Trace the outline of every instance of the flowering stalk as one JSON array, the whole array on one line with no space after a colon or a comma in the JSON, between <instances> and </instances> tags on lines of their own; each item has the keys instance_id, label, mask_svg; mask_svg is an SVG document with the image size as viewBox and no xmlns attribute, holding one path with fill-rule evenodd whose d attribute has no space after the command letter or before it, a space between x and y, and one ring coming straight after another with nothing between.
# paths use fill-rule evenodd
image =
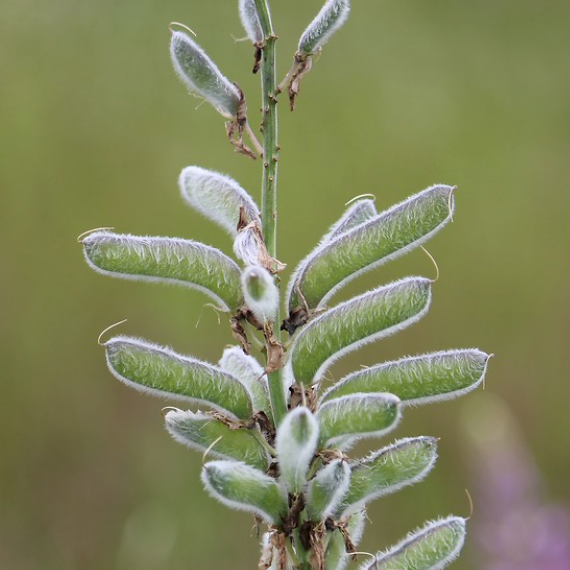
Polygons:
<instances>
[{"instance_id":1,"label":"flowering stalk","mask_svg":"<svg viewBox=\"0 0 570 570\"><path fill-rule=\"evenodd\" d=\"M268 4L266 0L254 0L262 32L264 37L260 64L262 88L262 121L263 151L263 169L261 210L262 214L263 233L268 253L273 258L277 258L277 198L279 149L278 142L278 117L276 91L276 55L275 45L277 37L274 33ZM279 425L287 412L287 407L285 399L285 387L280 369L269 372L269 389L275 423ZM278 341L281 334L278 329L275 333ZM279 323L279 311L275 320Z\"/></svg>"},{"instance_id":2,"label":"flowering stalk","mask_svg":"<svg viewBox=\"0 0 570 570\"><path fill-rule=\"evenodd\" d=\"M323 390L320 384L333 363L348 353L412 325L429 311L434 283L425 277L407 277L375 288L336 304L333 295L352 279L416 248L451 221L455 207L454 186L436 184L383 212L377 212L373 200L357 198L293 272L281 300L277 275L285 266L277 260L277 177L279 160L276 70L276 39L267 0L238 0L239 14L254 49L254 73L261 70L262 98L262 178L261 207L232 177L196 166L186 166L178 178L181 195L185 203L230 234L238 263L218 249L186 239L160 238L97 231L81 238L87 263L99 273L126 279L179 284L206 293L228 317L236 345L225 349L217 365L135 337L117 336L103 343L111 374L130 387L201 409L166 408L165 423L169 434L181 444L216 458L203 466L202 481L209 494L227 506L247 512L268 525L262 541L261 570L343 570L351 557L356 560L369 502L423 479L435 465L437 440L429 437L404 438L360 458L349 451L358 440L376 440L396 429L408 404L420 405L454 398L475 389L483 381L489 356L476 349L449 350L398 359L354 371ZM191 92L211 103L225 118L229 139L237 151L255 158L255 153L243 144L243 133L251 135L244 95L236 83L228 80L197 42L184 32L172 32L171 55L175 70ZM458 555L465 537L465 519L451 516L427 523L395 546L365 562L361 569L441 570ZM291 72L284 81L293 108L301 78L311 69L312 59L348 20L351 0L328 0L300 37ZM279 314L282 300L287 310L286 319Z\"/></svg>"}]
</instances>

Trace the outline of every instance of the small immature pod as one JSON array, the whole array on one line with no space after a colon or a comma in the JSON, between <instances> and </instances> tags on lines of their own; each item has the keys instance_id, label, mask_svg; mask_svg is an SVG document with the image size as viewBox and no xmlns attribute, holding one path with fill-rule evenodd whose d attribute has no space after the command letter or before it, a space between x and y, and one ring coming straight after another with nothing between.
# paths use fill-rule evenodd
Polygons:
<instances>
[{"instance_id":1,"label":"small immature pod","mask_svg":"<svg viewBox=\"0 0 570 570\"><path fill-rule=\"evenodd\" d=\"M258 231L259 227L253 227L250 225L239 232L234 241L233 246L233 251L237 258L247 265L258 265L260 262L260 242L259 240L260 232Z\"/></svg>"},{"instance_id":2,"label":"small immature pod","mask_svg":"<svg viewBox=\"0 0 570 570\"><path fill-rule=\"evenodd\" d=\"M418 437L399 440L392 444L351 465L351 476L349 488L337 512L340 518L344 518L348 514L361 509L370 502L379 497L393 493L404 487L422 480L431 470L435 464L437 453L437 439L429 437Z\"/></svg>"},{"instance_id":3,"label":"small immature pod","mask_svg":"<svg viewBox=\"0 0 570 570\"><path fill-rule=\"evenodd\" d=\"M354 394L325 403L318 409L317 416L320 437L319 442L321 447L334 447L337 442L344 442L347 436L359 438L366 438L382 436L396 427L401 417L400 410L400 402L398 398L390 394Z\"/></svg>"},{"instance_id":4,"label":"small immature pod","mask_svg":"<svg viewBox=\"0 0 570 570\"><path fill-rule=\"evenodd\" d=\"M279 304L279 294L273 278L267 270L258 265L250 265L243 270L241 280L243 292L246 304L257 320L264 324L275 321Z\"/></svg>"},{"instance_id":5,"label":"small immature pod","mask_svg":"<svg viewBox=\"0 0 570 570\"><path fill-rule=\"evenodd\" d=\"M296 494L300 493L306 483L306 476L317 447L318 437L318 425L314 415L306 407L298 407L288 413L278 428L276 438L276 447L281 475L289 492Z\"/></svg>"},{"instance_id":6,"label":"small immature pod","mask_svg":"<svg viewBox=\"0 0 570 570\"><path fill-rule=\"evenodd\" d=\"M181 400L191 403L206 404L222 412L241 419L249 419L252 414L252 405L250 396L245 386L236 378L211 364L178 354L171 350L134 338L123 336L117 336L104 343L109 369L118 379L133 388L152 395Z\"/></svg>"},{"instance_id":7,"label":"small immature pod","mask_svg":"<svg viewBox=\"0 0 570 570\"><path fill-rule=\"evenodd\" d=\"M270 524L278 524L285 518L288 509L287 501L282 489L275 480L262 472L241 462L233 461L213 461L204 465L201 476L203 483L210 494L219 501L234 509L252 512Z\"/></svg>"},{"instance_id":8,"label":"small immature pod","mask_svg":"<svg viewBox=\"0 0 570 570\"><path fill-rule=\"evenodd\" d=\"M194 413L192 411L172 410L165 415L165 422L167 430L176 441L193 449L204 452L208 449L208 455L225 459L233 459L240 460L253 467L263 470L267 469L269 462L268 453L247 428L235 429L211 415L200 412Z\"/></svg>"},{"instance_id":9,"label":"small immature pod","mask_svg":"<svg viewBox=\"0 0 570 570\"><path fill-rule=\"evenodd\" d=\"M270 411L270 405L269 401L267 379L265 371L254 357L245 354L241 348L236 346L225 349L219 363L220 368L237 378L246 386L250 393L255 412L261 410L268 414Z\"/></svg>"},{"instance_id":10,"label":"small immature pod","mask_svg":"<svg viewBox=\"0 0 570 570\"><path fill-rule=\"evenodd\" d=\"M258 15L254 0L239 0L239 11L242 24L250 40L255 44L261 44L264 40L264 35Z\"/></svg>"},{"instance_id":11,"label":"small immature pod","mask_svg":"<svg viewBox=\"0 0 570 570\"><path fill-rule=\"evenodd\" d=\"M259 209L252 197L233 179L220 173L195 166L190 166L183 169L179 178L179 185L183 199L193 208L228 232L234 239L238 233L238 226L241 222L245 225L256 221L261 227L260 213Z\"/></svg>"},{"instance_id":12,"label":"small immature pod","mask_svg":"<svg viewBox=\"0 0 570 570\"><path fill-rule=\"evenodd\" d=\"M347 548L345 534L339 529L333 530L333 532L326 550L325 557L325 566L326 570L343 570L350 560L349 552L347 552ZM354 547L358 545L362 537L366 521L366 512L363 510L353 514L348 518L345 530L347 532Z\"/></svg>"},{"instance_id":13,"label":"small immature pod","mask_svg":"<svg viewBox=\"0 0 570 570\"><path fill-rule=\"evenodd\" d=\"M286 376L290 383L296 382L305 385L318 383L329 366L341 356L370 342L390 335L406 327L420 319L428 310L431 299L431 281L425 278L410 277L373 290L342 303L313 319L298 332L289 353L289 357L285 370Z\"/></svg>"},{"instance_id":14,"label":"small immature pod","mask_svg":"<svg viewBox=\"0 0 570 570\"><path fill-rule=\"evenodd\" d=\"M293 287L298 285L299 281L299 276L303 273L306 266L310 264L315 256L318 256L323 246L341 235L375 217L377 213L373 200L360 200L350 206L345 212L342 217L333 224L325 235L321 238L318 246L307 256L301 261L290 278L287 290L286 297L289 301L292 296L292 291Z\"/></svg>"},{"instance_id":15,"label":"small immature pod","mask_svg":"<svg viewBox=\"0 0 570 570\"><path fill-rule=\"evenodd\" d=\"M373 199L360 199L351 205L345 212L338 221L330 227L328 232L320 239L320 244L328 242L378 215Z\"/></svg>"},{"instance_id":16,"label":"small immature pod","mask_svg":"<svg viewBox=\"0 0 570 570\"><path fill-rule=\"evenodd\" d=\"M474 389L482 383L485 376L489 355L476 349L442 351L380 364L347 375L323 394L322 400L326 401L352 393L388 392L397 395L402 401L402 405L419 405L458 397Z\"/></svg>"},{"instance_id":17,"label":"small immature pod","mask_svg":"<svg viewBox=\"0 0 570 570\"><path fill-rule=\"evenodd\" d=\"M316 522L321 521L332 515L332 514L343 497L348 487L350 480L350 469L347 462L341 459L335 459L319 471L315 477L310 481L307 491L307 513L311 521Z\"/></svg>"},{"instance_id":18,"label":"small immature pod","mask_svg":"<svg viewBox=\"0 0 570 570\"><path fill-rule=\"evenodd\" d=\"M309 25L303 33L299 41L298 50L300 54L307 56L317 52L344 23L347 19L350 11L350 0L328 0L313 21Z\"/></svg>"},{"instance_id":19,"label":"small immature pod","mask_svg":"<svg viewBox=\"0 0 570 570\"><path fill-rule=\"evenodd\" d=\"M200 46L186 33L179 31L172 31L172 35L170 47L171 57L175 71L191 92L203 98L215 107L226 118L233 119L237 117L241 99L241 94L238 88L227 79Z\"/></svg>"},{"instance_id":20,"label":"small immature pod","mask_svg":"<svg viewBox=\"0 0 570 570\"><path fill-rule=\"evenodd\" d=\"M466 520L459 517L450 516L450 517L426 523L424 527L413 532L405 539L384 553L378 553L374 561L361 566L361 570L441 570L453 561L458 555L463 545L466 532Z\"/></svg>"}]
</instances>

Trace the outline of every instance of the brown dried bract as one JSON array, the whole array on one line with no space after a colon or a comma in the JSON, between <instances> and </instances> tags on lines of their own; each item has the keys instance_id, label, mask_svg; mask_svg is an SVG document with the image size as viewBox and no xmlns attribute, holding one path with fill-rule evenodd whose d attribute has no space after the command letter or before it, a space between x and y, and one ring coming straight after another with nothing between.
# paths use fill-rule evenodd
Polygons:
<instances>
[{"instance_id":1,"label":"brown dried bract","mask_svg":"<svg viewBox=\"0 0 570 570\"><path fill-rule=\"evenodd\" d=\"M213 411L208 413L212 418L216 419L225 425L232 430L238 430L247 427L245 423L238 420L231 419L220 412Z\"/></svg>"},{"instance_id":2,"label":"brown dried bract","mask_svg":"<svg viewBox=\"0 0 570 570\"><path fill-rule=\"evenodd\" d=\"M300 83L303 78L310 70L312 66L312 58L298 53L295 56L294 64L290 73L290 81L288 87L288 92L291 111L294 111L295 107L296 98L300 90Z\"/></svg>"},{"instance_id":3,"label":"brown dried bract","mask_svg":"<svg viewBox=\"0 0 570 570\"><path fill-rule=\"evenodd\" d=\"M291 311L288 318L284 320L281 326L281 330L284 330L288 332L291 337L297 328L301 327L307 322L309 318L309 314L305 308L301 307L297 307Z\"/></svg>"},{"instance_id":4,"label":"brown dried bract","mask_svg":"<svg viewBox=\"0 0 570 570\"><path fill-rule=\"evenodd\" d=\"M339 530L344 540L345 545L345 549L348 554L353 554L352 558L353 562L357 560L356 547L352 539L348 530L348 525L350 520L350 516L347 520L335 521L331 518L325 519L325 525L326 529L330 531Z\"/></svg>"},{"instance_id":5,"label":"brown dried bract","mask_svg":"<svg viewBox=\"0 0 570 570\"><path fill-rule=\"evenodd\" d=\"M277 339L274 334L273 325L270 323L264 325L263 330L266 342L267 356L266 371L268 374L282 368L284 363L285 353L284 347Z\"/></svg>"},{"instance_id":6,"label":"brown dried bract","mask_svg":"<svg viewBox=\"0 0 570 570\"><path fill-rule=\"evenodd\" d=\"M265 439L270 445L274 446L275 434L275 429L272 422L268 417L265 412L261 411L256 411L250 419L245 426L249 429L253 429L257 425Z\"/></svg>"},{"instance_id":7,"label":"brown dried bract","mask_svg":"<svg viewBox=\"0 0 570 570\"><path fill-rule=\"evenodd\" d=\"M254 65L252 70L253 74L257 74L259 70L263 55L264 42L256 42L254 45Z\"/></svg>"},{"instance_id":8,"label":"brown dried bract","mask_svg":"<svg viewBox=\"0 0 570 570\"><path fill-rule=\"evenodd\" d=\"M230 121L226 122L226 132L231 144L232 144L237 152L245 155L254 160L257 160L257 155L244 142L243 137L247 123L247 107L244 95L241 89L237 83L234 83L240 94L240 99L237 111L236 118Z\"/></svg>"},{"instance_id":9,"label":"brown dried bract","mask_svg":"<svg viewBox=\"0 0 570 570\"><path fill-rule=\"evenodd\" d=\"M311 554L310 559L310 563L313 570L325 570L325 553L324 540L326 533L325 525L321 522L311 528L309 535L310 547Z\"/></svg>"},{"instance_id":10,"label":"brown dried bract","mask_svg":"<svg viewBox=\"0 0 570 570\"><path fill-rule=\"evenodd\" d=\"M268 252L262 230L257 222L253 221L239 230L242 231L251 230L257 246L257 256L259 264L266 269L273 275L275 275L283 271L286 267L286 265L270 255Z\"/></svg>"},{"instance_id":11,"label":"brown dried bract","mask_svg":"<svg viewBox=\"0 0 570 570\"><path fill-rule=\"evenodd\" d=\"M340 459L341 460L348 461L349 458L344 453L337 449L325 449L317 452L317 455L322 459L324 463L329 463L334 460Z\"/></svg>"},{"instance_id":12,"label":"brown dried bract","mask_svg":"<svg viewBox=\"0 0 570 570\"><path fill-rule=\"evenodd\" d=\"M230 325L232 334L234 338L238 341L242 348L245 354L249 355L251 351L251 346L249 342L245 331L240 321L242 317L242 313L238 313L230 318Z\"/></svg>"},{"instance_id":13,"label":"brown dried bract","mask_svg":"<svg viewBox=\"0 0 570 570\"><path fill-rule=\"evenodd\" d=\"M299 526L299 517L301 513L305 507L304 494L297 495L289 495L289 502L290 508L288 517L283 521L282 528L283 532L287 535L290 535L293 530Z\"/></svg>"},{"instance_id":14,"label":"brown dried bract","mask_svg":"<svg viewBox=\"0 0 570 570\"><path fill-rule=\"evenodd\" d=\"M284 534L277 532L273 532L270 537L270 542L277 557L277 561L276 566L277 570L286 570L287 566L288 558L287 554L286 543L287 538Z\"/></svg>"},{"instance_id":15,"label":"brown dried bract","mask_svg":"<svg viewBox=\"0 0 570 570\"><path fill-rule=\"evenodd\" d=\"M298 384L294 384L289 388L290 396L290 409L293 409L302 405L308 408L312 413L316 412L318 405L318 397L316 389L312 386L306 387Z\"/></svg>"}]
</instances>

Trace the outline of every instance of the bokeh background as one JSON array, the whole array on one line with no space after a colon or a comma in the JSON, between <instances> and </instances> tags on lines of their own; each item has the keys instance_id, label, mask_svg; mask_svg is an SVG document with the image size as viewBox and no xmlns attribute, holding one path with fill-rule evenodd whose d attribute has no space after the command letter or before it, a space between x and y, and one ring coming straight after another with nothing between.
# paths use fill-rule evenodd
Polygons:
<instances>
[{"instance_id":1,"label":"bokeh background","mask_svg":"<svg viewBox=\"0 0 570 570\"><path fill-rule=\"evenodd\" d=\"M190 97L172 72L168 54L169 21L188 23L223 71L245 89L254 125L259 102L257 78L251 76L252 46L231 39L242 36L235 0L2 0L0 12L0 568L8 570L200 570L256 568L258 553L250 516L229 511L205 495L199 481L201 456L174 443L162 427L162 403L128 390L109 375L96 337L107 325L128 317L121 330L214 362L231 336L197 292L104 278L87 268L75 237L92 227L113 226L120 232L193 238L230 251L228 238L183 205L175 182L182 167L192 164L227 172L258 198L261 165L232 152L216 111ZM374 504L362 549L376 552L438 514L469 514L468 488L475 504L468 544L455 569L482 569L519 556L518 568L569 570L564 530L555 547L552 537L567 524L569 449L570 189L570 69L568 64L570 4L563 0L429 0L356 0L347 26L332 40L304 83L295 114L281 106L281 136L279 257L293 268L356 194L373 193L382 209L437 181L458 185L456 221L428 244L441 270L430 314L414 327L341 361L332 371L337 378L361 364L439 349L476 346L493 354L485 389L460 400L408 411L395 437L427 434L441 437L439 464L425 482ZM300 33L320 8L321 0L273 0L273 18L279 38L279 75L286 73ZM419 250L354 282L338 299L407 274L435 275L430 260ZM530 552L559 552L558 564L532 561ZM492 514L493 493L507 502Z\"/></svg>"}]
</instances>

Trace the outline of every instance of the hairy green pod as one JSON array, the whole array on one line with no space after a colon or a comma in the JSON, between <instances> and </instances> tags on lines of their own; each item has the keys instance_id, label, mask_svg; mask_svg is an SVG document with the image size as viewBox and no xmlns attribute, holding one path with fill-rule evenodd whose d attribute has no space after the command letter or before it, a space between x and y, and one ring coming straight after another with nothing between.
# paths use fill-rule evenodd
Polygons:
<instances>
[{"instance_id":1,"label":"hairy green pod","mask_svg":"<svg viewBox=\"0 0 570 570\"><path fill-rule=\"evenodd\" d=\"M465 527L467 522L463 518L451 516L447 518L426 523L424 527L409 534L407 538L396 545L385 553L378 553L375 561L362 565L359 570L440 570L452 562L458 555L463 545L466 532Z\"/></svg>"},{"instance_id":2,"label":"hairy green pod","mask_svg":"<svg viewBox=\"0 0 570 570\"><path fill-rule=\"evenodd\" d=\"M303 33L299 41L298 49L299 53L305 56L311 55L322 48L322 47L339 28L344 24L348 17L350 10L350 0L328 0L315 18L309 25Z\"/></svg>"},{"instance_id":3,"label":"hairy green pod","mask_svg":"<svg viewBox=\"0 0 570 570\"><path fill-rule=\"evenodd\" d=\"M162 237L141 237L98 230L81 240L87 263L98 272L118 278L176 284L191 287L202 291L211 298L225 311L236 311L243 303L243 296L240 283L240 269L234 261L217 249L194 241Z\"/></svg>"},{"instance_id":4,"label":"hairy green pod","mask_svg":"<svg viewBox=\"0 0 570 570\"><path fill-rule=\"evenodd\" d=\"M290 356L285 371L290 383L296 382L305 385L319 382L327 368L341 356L365 344L394 333L417 321L427 312L431 299L431 280L419 277L410 277L373 290L338 305L315 318L299 331L290 350Z\"/></svg>"},{"instance_id":5,"label":"hairy green pod","mask_svg":"<svg viewBox=\"0 0 570 570\"><path fill-rule=\"evenodd\" d=\"M254 0L239 0L239 7L240 19L249 39L255 44L260 44L264 42L264 35L258 15Z\"/></svg>"},{"instance_id":6,"label":"hairy green pod","mask_svg":"<svg viewBox=\"0 0 570 570\"><path fill-rule=\"evenodd\" d=\"M245 354L241 348L242 347L234 346L225 349L219 363L219 367L241 381L246 387L251 395L254 411L263 411L270 416L270 408L267 379L265 371L254 357Z\"/></svg>"},{"instance_id":7,"label":"hairy green pod","mask_svg":"<svg viewBox=\"0 0 570 570\"><path fill-rule=\"evenodd\" d=\"M275 442L281 477L290 493L297 494L301 492L306 483L306 478L310 463L313 459L317 446L319 431L317 421L311 411L303 407L297 407L287 414L278 428Z\"/></svg>"},{"instance_id":8,"label":"hairy green pod","mask_svg":"<svg viewBox=\"0 0 570 570\"><path fill-rule=\"evenodd\" d=\"M288 509L287 501L283 490L275 480L258 470L243 463L235 461L215 461L204 464L201 477L206 488L213 497L232 508L252 512L270 524L278 524L286 516Z\"/></svg>"},{"instance_id":9,"label":"hairy green pod","mask_svg":"<svg viewBox=\"0 0 570 570\"><path fill-rule=\"evenodd\" d=\"M338 511L342 519L348 514L361 509L370 502L379 497L395 492L404 487L422 480L431 470L435 464L437 456L437 439L429 437L405 438L370 455L366 458L351 465L351 474L350 485Z\"/></svg>"},{"instance_id":10,"label":"hairy green pod","mask_svg":"<svg viewBox=\"0 0 570 570\"><path fill-rule=\"evenodd\" d=\"M225 117L232 119L237 117L241 99L241 94L238 88L223 75L215 64L199 45L186 33L179 31L172 31L170 50L172 62L176 73L191 92L201 97L210 103Z\"/></svg>"},{"instance_id":11,"label":"hairy green pod","mask_svg":"<svg viewBox=\"0 0 570 570\"><path fill-rule=\"evenodd\" d=\"M131 387L143 392L158 396L177 399L191 403L207 404L213 408L241 419L249 419L252 413L252 405L250 396L246 388L239 380L215 366L192 358L180 355L169 349L130 337L118 336L104 343L109 370L120 380Z\"/></svg>"},{"instance_id":12,"label":"hairy green pod","mask_svg":"<svg viewBox=\"0 0 570 570\"><path fill-rule=\"evenodd\" d=\"M324 520L332 514L341 500L349 486L350 478L350 468L345 460L337 459L332 461L318 472L316 476L309 483L306 494L306 503L307 514L310 520L315 522Z\"/></svg>"},{"instance_id":13,"label":"hairy green pod","mask_svg":"<svg viewBox=\"0 0 570 570\"><path fill-rule=\"evenodd\" d=\"M356 202L349 207L341 217L329 229L325 235L321 238L317 247L307 256L302 260L295 270L288 283L286 295L286 299L290 300L292 295L292 289L296 284L298 280L298 276L303 273L306 266L311 264L315 256L318 256L324 244L329 242L346 233L352 229L361 225L371 219L378 215L373 200L367 199L363 199Z\"/></svg>"},{"instance_id":14,"label":"hairy green pod","mask_svg":"<svg viewBox=\"0 0 570 570\"><path fill-rule=\"evenodd\" d=\"M188 205L224 229L234 238L238 235L238 225L241 220L245 223L256 222L261 226L261 222L259 208L251 196L233 179L223 174L196 166L189 166L183 169L179 177L179 186L182 197Z\"/></svg>"},{"instance_id":15,"label":"hairy green pod","mask_svg":"<svg viewBox=\"0 0 570 570\"><path fill-rule=\"evenodd\" d=\"M338 441L343 442L347 436L351 438L361 438L378 437L385 434L396 427L400 419L400 402L398 398L390 394L355 394L327 402L320 407L317 413L320 437L319 439L321 447L333 447Z\"/></svg>"},{"instance_id":16,"label":"hairy green pod","mask_svg":"<svg viewBox=\"0 0 570 570\"><path fill-rule=\"evenodd\" d=\"M322 306L343 286L359 275L407 252L425 242L451 220L454 206L453 187L437 184L415 195L364 223L320 246L311 254L311 258L302 263L292 277L289 287L288 305L290 312L299 306L313 309Z\"/></svg>"},{"instance_id":17,"label":"hairy green pod","mask_svg":"<svg viewBox=\"0 0 570 570\"><path fill-rule=\"evenodd\" d=\"M253 435L251 430L244 428L236 429L209 414L197 412L178 410L169 410L165 417L166 428L172 437L178 442L198 451L204 451L208 450L208 454L219 458L240 460L249 465L261 470L267 469L269 462L269 457L265 449Z\"/></svg>"},{"instance_id":18,"label":"hairy green pod","mask_svg":"<svg viewBox=\"0 0 570 570\"><path fill-rule=\"evenodd\" d=\"M384 363L349 374L325 392L322 397L322 402L354 393L387 392L397 395L404 405L423 404L458 397L474 389L483 382L490 355L476 349L442 351Z\"/></svg>"},{"instance_id":19,"label":"hairy green pod","mask_svg":"<svg viewBox=\"0 0 570 570\"><path fill-rule=\"evenodd\" d=\"M263 324L275 321L279 307L279 292L272 276L266 269L258 265L250 265L243 270L241 277L241 283L245 301L248 307L259 322Z\"/></svg>"}]
</instances>

